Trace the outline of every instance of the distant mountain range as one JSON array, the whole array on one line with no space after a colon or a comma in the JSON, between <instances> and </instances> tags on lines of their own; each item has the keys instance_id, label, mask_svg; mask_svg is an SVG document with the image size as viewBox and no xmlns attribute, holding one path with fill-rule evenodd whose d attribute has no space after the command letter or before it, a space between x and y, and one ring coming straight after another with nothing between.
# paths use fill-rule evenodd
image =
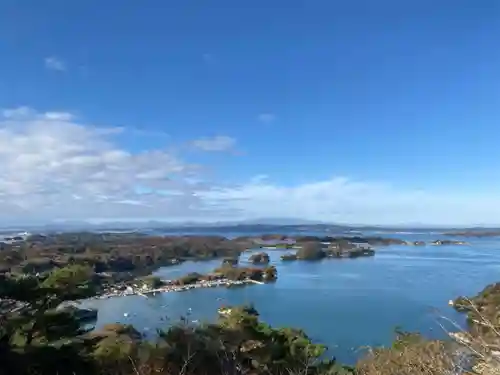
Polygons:
<instances>
[{"instance_id":1,"label":"distant mountain range","mask_svg":"<svg viewBox=\"0 0 500 375\"><path fill-rule=\"evenodd\" d=\"M86 221L62 221L39 224L32 223L25 225L0 226L0 230L16 230L27 229L64 230L76 228L84 229L115 228L129 229L134 228L172 228L195 227L217 227L243 225L304 225L327 224L322 222L298 219L278 218L269 218L267 219L259 219L232 221L200 222L195 221L173 222L155 220L143 221L113 221L98 223L94 223Z\"/></svg>"},{"instance_id":2,"label":"distant mountain range","mask_svg":"<svg viewBox=\"0 0 500 375\"><path fill-rule=\"evenodd\" d=\"M476 227L472 228L456 227L440 227L420 225L419 224L402 226L384 226L341 224L309 220L284 218L262 218L256 219L235 221L201 222L190 221L182 222L169 222L156 220L132 222L128 221L120 222L93 223L85 221L73 221L55 222L44 224L34 224L23 226L19 225L0 228L0 232L14 232L27 231L31 232L86 231L136 231L155 230L169 232L220 232L224 231L239 232L270 232L275 233L295 231L306 232L330 232L334 233L364 231L397 232L433 231L476 230L497 230L497 228Z\"/></svg>"}]
</instances>

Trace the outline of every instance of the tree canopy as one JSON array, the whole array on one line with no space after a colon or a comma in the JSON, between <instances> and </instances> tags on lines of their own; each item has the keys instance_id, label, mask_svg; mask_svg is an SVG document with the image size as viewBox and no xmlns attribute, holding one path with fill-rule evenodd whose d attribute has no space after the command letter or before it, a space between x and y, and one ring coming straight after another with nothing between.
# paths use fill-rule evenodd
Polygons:
<instances>
[{"instance_id":1,"label":"tree canopy","mask_svg":"<svg viewBox=\"0 0 500 375\"><path fill-rule=\"evenodd\" d=\"M320 242L307 242L302 244L301 248L297 251L296 255L298 259L307 260L318 260L324 258L326 255L325 251L323 250Z\"/></svg>"}]
</instances>

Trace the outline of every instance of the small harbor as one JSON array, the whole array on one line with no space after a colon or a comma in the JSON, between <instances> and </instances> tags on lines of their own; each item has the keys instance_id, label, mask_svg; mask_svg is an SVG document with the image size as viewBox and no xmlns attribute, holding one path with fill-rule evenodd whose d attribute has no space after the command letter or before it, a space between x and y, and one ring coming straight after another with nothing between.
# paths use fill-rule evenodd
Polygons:
<instances>
[{"instance_id":1,"label":"small harbor","mask_svg":"<svg viewBox=\"0 0 500 375\"><path fill-rule=\"evenodd\" d=\"M157 288L150 288L145 285L141 286L136 285L123 287L114 287L99 296L92 298L95 299L107 299L116 297L120 297L138 295L145 297L153 296L159 293L181 292L194 289L207 288L225 287L242 286L250 284L264 284L264 282L250 279L239 280L219 279L217 280L203 280L195 283L184 285L175 285L169 280L164 282L165 285Z\"/></svg>"}]
</instances>

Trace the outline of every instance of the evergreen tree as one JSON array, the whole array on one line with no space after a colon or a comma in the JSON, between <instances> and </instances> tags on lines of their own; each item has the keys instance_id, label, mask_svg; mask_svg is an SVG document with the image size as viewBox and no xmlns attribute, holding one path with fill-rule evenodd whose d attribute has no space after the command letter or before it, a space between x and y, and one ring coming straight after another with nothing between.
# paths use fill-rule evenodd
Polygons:
<instances>
[{"instance_id":1,"label":"evergreen tree","mask_svg":"<svg viewBox=\"0 0 500 375\"><path fill-rule=\"evenodd\" d=\"M0 279L0 300L9 301L11 306L0 311L0 355L3 360L2 365L14 368L16 374L21 374L36 370L40 373L48 373L61 367L64 371L71 369L76 373L71 363L78 363L77 369L86 369L82 364L83 359L80 354L85 342L76 338L85 331L73 312L57 308L63 302L91 296L96 289L92 279L92 273L88 268L83 266L73 265L53 271L45 280L32 276L9 276L3 275Z\"/></svg>"}]
</instances>

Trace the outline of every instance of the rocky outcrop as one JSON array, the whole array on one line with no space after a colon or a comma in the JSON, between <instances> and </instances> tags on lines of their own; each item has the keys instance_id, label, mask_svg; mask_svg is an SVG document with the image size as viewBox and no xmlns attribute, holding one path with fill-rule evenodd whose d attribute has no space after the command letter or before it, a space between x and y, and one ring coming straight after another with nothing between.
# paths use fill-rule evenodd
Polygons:
<instances>
[{"instance_id":1,"label":"rocky outcrop","mask_svg":"<svg viewBox=\"0 0 500 375\"><path fill-rule=\"evenodd\" d=\"M323 249L322 243L318 242L308 242L303 244L301 248L296 252L297 259L304 260L318 260L322 259L326 257L326 253Z\"/></svg>"},{"instance_id":2,"label":"rocky outcrop","mask_svg":"<svg viewBox=\"0 0 500 375\"><path fill-rule=\"evenodd\" d=\"M290 253L288 253L281 256L281 258L282 261L290 261L297 260L297 258L296 254Z\"/></svg>"},{"instance_id":3,"label":"rocky outcrop","mask_svg":"<svg viewBox=\"0 0 500 375\"><path fill-rule=\"evenodd\" d=\"M270 262L270 258L268 254L264 252L260 252L262 253L257 253L252 255L249 257L249 261L254 264L267 264Z\"/></svg>"}]
</instances>

